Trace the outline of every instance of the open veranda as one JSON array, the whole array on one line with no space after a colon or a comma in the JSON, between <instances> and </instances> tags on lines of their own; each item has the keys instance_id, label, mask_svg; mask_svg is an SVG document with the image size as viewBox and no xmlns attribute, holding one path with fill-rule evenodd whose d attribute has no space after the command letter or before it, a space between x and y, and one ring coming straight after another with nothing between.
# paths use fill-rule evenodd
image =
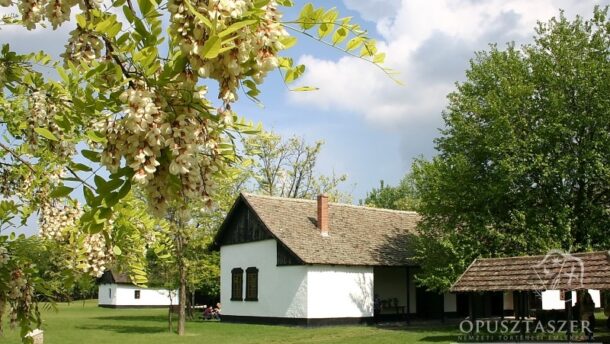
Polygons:
<instances>
[{"instance_id":1,"label":"open veranda","mask_svg":"<svg viewBox=\"0 0 610 344\"><path fill-rule=\"evenodd\" d=\"M459 326L454 323L428 323L406 326L399 324L376 326L351 326L310 328L262 325L231 324L214 321L191 320L187 325L187 335L181 338L168 331L167 309L119 309L97 308L97 300L83 302L74 302L70 304L58 304L58 312L48 309L43 310L44 315L45 344L99 344L121 343L138 344L161 343L165 344L180 343L212 343L216 344L229 343L233 344L248 343L414 343L450 343L459 341ZM17 332L6 329L5 335L0 342L8 344L16 344L21 343ZM610 335L606 332L598 332L597 340L608 342ZM598 328L602 329L605 318L602 314L598 314Z\"/></svg>"}]
</instances>

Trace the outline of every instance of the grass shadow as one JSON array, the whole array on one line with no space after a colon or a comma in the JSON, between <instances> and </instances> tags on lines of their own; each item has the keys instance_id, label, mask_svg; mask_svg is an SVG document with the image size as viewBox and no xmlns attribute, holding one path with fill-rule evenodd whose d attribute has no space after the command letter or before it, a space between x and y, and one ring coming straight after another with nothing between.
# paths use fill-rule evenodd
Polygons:
<instances>
[{"instance_id":1,"label":"grass shadow","mask_svg":"<svg viewBox=\"0 0 610 344\"><path fill-rule=\"evenodd\" d=\"M105 316L91 317L90 319L96 320L107 321L118 321L122 322L126 321L135 322L167 322L168 320L167 316L159 315L122 315L118 316Z\"/></svg>"},{"instance_id":2,"label":"grass shadow","mask_svg":"<svg viewBox=\"0 0 610 344\"><path fill-rule=\"evenodd\" d=\"M456 341L458 336L454 335L433 335L431 336L427 336L420 339L419 342L427 342L431 343L444 342L444 343L449 342L454 342Z\"/></svg>"},{"instance_id":3,"label":"grass shadow","mask_svg":"<svg viewBox=\"0 0 610 344\"><path fill-rule=\"evenodd\" d=\"M131 325L84 325L82 326L77 326L76 329L89 330L108 331L117 333L126 334L155 334L164 332L168 332L167 327L155 327Z\"/></svg>"}]
</instances>

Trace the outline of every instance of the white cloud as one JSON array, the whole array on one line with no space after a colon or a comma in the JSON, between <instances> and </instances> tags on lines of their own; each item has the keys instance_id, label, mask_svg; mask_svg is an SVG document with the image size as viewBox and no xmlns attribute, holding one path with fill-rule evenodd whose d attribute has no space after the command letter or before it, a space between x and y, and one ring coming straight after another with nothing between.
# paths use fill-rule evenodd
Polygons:
<instances>
[{"instance_id":1,"label":"white cloud","mask_svg":"<svg viewBox=\"0 0 610 344\"><path fill-rule=\"evenodd\" d=\"M422 123L438 123L441 111L446 105L446 96L454 87L454 83L462 79L469 60L476 51L486 49L489 43L503 44L512 41L519 44L531 41L537 21L545 21L559 14L559 9L564 9L568 18L578 14L589 18L596 3L608 4L609 0L590 2L574 0L437 0L433 1L421 0L344 0L347 7L360 13L363 18L376 21L378 33L383 37L378 47L387 53L386 65L401 72L400 78L407 86L399 87L378 69L367 63L351 57L343 57L336 61L320 59L307 55L302 56L299 62L307 65L307 71L302 80L303 84L320 87L322 91L305 93L290 93L290 100L299 104L312 104L321 108L360 114L368 121L392 128L404 128L405 124Z\"/></svg>"}]
</instances>

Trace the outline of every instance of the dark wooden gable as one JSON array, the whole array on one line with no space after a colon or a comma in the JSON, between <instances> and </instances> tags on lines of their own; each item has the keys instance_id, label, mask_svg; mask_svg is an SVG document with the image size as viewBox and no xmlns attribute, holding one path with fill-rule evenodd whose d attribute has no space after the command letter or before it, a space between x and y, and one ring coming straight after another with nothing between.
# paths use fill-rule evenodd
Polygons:
<instances>
[{"instance_id":1,"label":"dark wooden gable","mask_svg":"<svg viewBox=\"0 0 610 344\"><path fill-rule=\"evenodd\" d=\"M279 266L296 265L304 264L302 260L297 256L270 232L254 211L248 204L244 197L240 195L221 227L214 241L213 248L218 249L224 245L228 245L274 239L276 240L277 248L277 260L276 264Z\"/></svg>"},{"instance_id":2,"label":"dark wooden gable","mask_svg":"<svg viewBox=\"0 0 610 344\"><path fill-rule=\"evenodd\" d=\"M301 265L303 264L302 260L284 246L281 242L277 241L277 266Z\"/></svg>"},{"instance_id":3,"label":"dark wooden gable","mask_svg":"<svg viewBox=\"0 0 610 344\"><path fill-rule=\"evenodd\" d=\"M274 238L264 225L258 218L251 209L247 206L243 200L238 200L236 207L230 214L222 228L222 233L218 241L220 246L272 239Z\"/></svg>"}]
</instances>

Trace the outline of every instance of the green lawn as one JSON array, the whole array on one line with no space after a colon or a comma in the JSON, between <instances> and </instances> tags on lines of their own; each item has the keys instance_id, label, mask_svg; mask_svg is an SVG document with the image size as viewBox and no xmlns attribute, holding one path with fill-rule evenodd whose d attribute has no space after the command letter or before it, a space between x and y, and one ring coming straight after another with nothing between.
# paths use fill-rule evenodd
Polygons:
<instances>
[{"instance_id":1,"label":"green lawn","mask_svg":"<svg viewBox=\"0 0 610 344\"><path fill-rule=\"evenodd\" d=\"M453 326L441 328L397 328L393 329L368 326L356 326L309 328L275 326L247 325L197 321L187 323L187 336L181 337L167 331L167 311L154 309L111 309L97 308L95 300L86 302L84 306L82 302L59 305L59 312L47 311L43 312L45 336L45 344L136 344L160 343L164 344L181 343L211 343L216 344L229 343L233 344L248 343L409 343L417 342L432 343L448 343L453 340L457 327ZM0 343L13 344L20 343L17 332L5 329L5 338L0 338Z\"/></svg>"}]
</instances>

